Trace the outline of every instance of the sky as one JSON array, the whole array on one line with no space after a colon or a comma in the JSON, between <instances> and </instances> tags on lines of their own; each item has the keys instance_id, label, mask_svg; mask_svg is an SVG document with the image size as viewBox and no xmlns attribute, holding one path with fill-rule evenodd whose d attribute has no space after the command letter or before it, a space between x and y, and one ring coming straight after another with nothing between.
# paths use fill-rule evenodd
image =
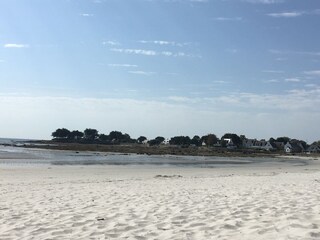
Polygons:
<instances>
[{"instance_id":1,"label":"sky","mask_svg":"<svg viewBox=\"0 0 320 240\"><path fill-rule=\"evenodd\" d=\"M167 138L179 135L202 135L213 133L219 137L228 132L244 135L249 138L266 139L283 136L305 140L310 143L320 139L320 0L99 0L0 0L0 137L50 139L53 131L64 126L70 130L96 128L101 134L116 130L125 132L136 138L143 135L151 139L159 135Z\"/></svg>"}]
</instances>

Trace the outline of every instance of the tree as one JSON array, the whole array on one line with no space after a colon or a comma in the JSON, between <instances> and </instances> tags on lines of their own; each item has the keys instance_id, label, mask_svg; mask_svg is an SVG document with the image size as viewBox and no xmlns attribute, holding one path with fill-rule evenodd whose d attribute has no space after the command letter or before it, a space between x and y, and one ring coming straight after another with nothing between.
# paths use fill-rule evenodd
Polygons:
<instances>
[{"instance_id":1,"label":"tree","mask_svg":"<svg viewBox=\"0 0 320 240\"><path fill-rule=\"evenodd\" d=\"M57 129L54 133L53 131L52 136L53 138L62 139L67 139L69 136L70 135L70 131L68 129L64 128L61 128Z\"/></svg>"},{"instance_id":2,"label":"tree","mask_svg":"<svg viewBox=\"0 0 320 240\"><path fill-rule=\"evenodd\" d=\"M100 141L105 142L109 140L109 136L104 134L100 134L98 138L99 138Z\"/></svg>"},{"instance_id":3,"label":"tree","mask_svg":"<svg viewBox=\"0 0 320 240\"><path fill-rule=\"evenodd\" d=\"M269 140L270 143L273 144L274 144L275 140L276 141L272 136Z\"/></svg>"},{"instance_id":4,"label":"tree","mask_svg":"<svg viewBox=\"0 0 320 240\"><path fill-rule=\"evenodd\" d=\"M195 135L191 140L191 144L195 145L196 146L200 146L201 144L201 138L197 135Z\"/></svg>"},{"instance_id":5,"label":"tree","mask_svg":"<svg viewBox=\"0 0 320 240\"><path fill-rule=\"evenodd\" d=\"M138 143L141 143L145 141L146 140L148 139L144 136L141 136L137 139Z\"/></svg>"},{"instance_id":6,"label":"tree","mask_svg":"<svg viewBox=\"0 0 320 240\"><path fill-rule=\"evenodd\" d=\"M96 129L92 129L89 128L85 129L84 134L84 138L88 140L93 141L99 136L98 131Z\"/></svg>"},{"instance_id":7,"label":"tree","mask_svg":"<svg viewBox=\"0 0 320 240\"><path fill-rule=\"evenodd\" d=\"M120 141L123 137L123 136L122 132L118 131L111 131L109 134L109 136L110 140L115 141Z\"/></svg>"},{"instance_id":8,"label":"tree","mask_svg":"<svg viewBox=\"0 0 320 240\"><path fill-rule=\"evenodd\" d=\"M156 138L149 141L148 142L149 145L152 146L156 145L160 145L165 139L164 137L159 136L157 137Z\"/></svg>"},{"instance_id":9,"label":"tree","mask_svg":"<svg viewBox=\"0 0 320 240\"><path fill-rule=\"evenodd\" d=\"M278 137L276 140L276 142L281 142L285 144L290 141L290 138L288 137Z\"/></svg>"},{"instance_id":10,"label":"tree","mask_svg":"<svg viewBox=\"0 0 320 240\"><path fill-rule=\"evenodd\" d=\"M159 144L163 142L165 139L164 137L160 136L156 137L155 140L156 140L160 143Z\"/></svg>"},{"instance_id":11,"label":"tree","mask_svg":"<svg viewBox=\"0 0 320 240\"><path fill-rule=\"evenodd\" d=\"M176 136L172 138L171 138L169 142L172 145L182 145L189 146L191 144L191 140L189 136Z\"/></svg>"},{"instance_id":12,"label":"tree","mask_svg":"<svg viewBox=\"0 0 320 240\"><path fill-rule=\"evenodd\" d=\"M238 147L242 145L242 141L240 137L236 134L232 133L227 133L223 135L221 139L231 139L234 145L238 146Z\"/></svg>"},{"instance_id":13,"label":"tree","mask_svg":"<svg viewBox=\"0 0 320 240\"><path fill-rule=\"evenodd\" d=\"M212 146L218 142L218 139L215 134L209 134L204 136L200 139L208 146Z\"/></svg>"},{"instance_id":14,"label":"tree","mask_svg":"<svg viewBox=\"0 0 320 240\"><path fill-rule=\"evenodd\" d=\"M68 137L69 139L74 141L75 139L76 141L80 139L84 136L84 133L77 130L73 130L75 131L70 132Z\"/></svg>"}]
</instances>

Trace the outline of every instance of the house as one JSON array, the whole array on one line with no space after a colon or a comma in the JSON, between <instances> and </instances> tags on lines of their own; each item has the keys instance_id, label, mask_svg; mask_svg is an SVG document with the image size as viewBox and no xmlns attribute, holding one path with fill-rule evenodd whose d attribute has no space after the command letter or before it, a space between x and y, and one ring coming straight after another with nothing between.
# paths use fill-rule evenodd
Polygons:
<instances>
[{"instance_id":1,"label":"house","mask_svg":"<svg viewBox=\"0 0 320 240\"><path fill-rule=\"evenodd\" d=\"M171 141L167 138L160 143L164 145L169 145L169 141Z\"/></svg>"},{"instance_id":2,"label":"house","mask_svg":"<svg viewBox=\"0 0 320 240\"><path fill-rule=\"evenodd\" d=\"M298 141L289 141L291 142L287 142L284 146L284 151L287 153L300 153L304 151L305 150L301 143Z\"/></svg>"},{"instance_id":3,"label":"house","mask_svg":"<svg viewBox=\"0 0 320 240\"><path fill-rule=\"evenodd\" d=\"M242 142L242 146L245 148L250 148L254 146L255 141L258 141L255 139L243 139Z\"/></svg>"},{"instance_id":4,"label":"house","mask_svg":"<svg viewBox=\"0 0 320 240\"><path fill-rule=\"evenodd\" d=\"M272 143L274 147L278 150L280 150L284 149L284 145L286 145L282 142L274 142Z\"/></svg>"},{"instance_id":5,"label":"house","mask_svg":"<svg viewBox=\"0 0 320 240\"><path fill-rule=\"evenodd\" d=\"M270 142L268 141L263 140L265 139L260 140L252 139L244 139L242 142L242 146L245 148L250 148L266 150L273 150L274 148Z\"/></svg>"},{"instance_id":6,"label":"house","mask_svg":"<svg viewBox=\"0 0 320 240\"><path fill-rule=\"evenodd\" d=\"M312 144L312 146L311 144L307 150L307 152L312 153L320 153L320 145L316 144Z\"/></svg>"},{"instance_id":7,"label":"house","mask_svg":"<svg viewBox=\"0 0 320 240\"><path fill-rule=\"evenodd\" d=\"M229 149L234 149L238 147L233 143L233 142L231 138L224 138L223 137L222 142L224 142L226 147Z\"/></svg>"}]
</instances>

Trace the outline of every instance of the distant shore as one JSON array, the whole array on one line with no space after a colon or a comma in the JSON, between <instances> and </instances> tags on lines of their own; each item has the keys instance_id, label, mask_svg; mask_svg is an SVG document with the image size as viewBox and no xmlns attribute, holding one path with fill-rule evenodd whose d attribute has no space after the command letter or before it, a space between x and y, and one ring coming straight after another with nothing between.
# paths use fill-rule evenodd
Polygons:
<instances>
[{"instance_id":1,"label":"distant shore","mask_svg":"<svg viewBox=\"0 0 320 240\"><path fill-rule=\"evenodd\" d=\"M168 145L150 146L145 145L141 144L122 144L116 145L94 144L68 143L63 143L54 141L42 140L40 141L31 141L19 144L18 147L31 148L35 148L57 150L84 151L107 152L129 154L163 155L170 155L193 156L208 156L231 157L269 157L288 156L292 155L297 156L318 156L320 155L311 155L303 153L299 154L286 154L282 151L267 151L252 149L230 149L218 147L192 147L194 146L185 147Z\"/></svg>"}]
</instances>

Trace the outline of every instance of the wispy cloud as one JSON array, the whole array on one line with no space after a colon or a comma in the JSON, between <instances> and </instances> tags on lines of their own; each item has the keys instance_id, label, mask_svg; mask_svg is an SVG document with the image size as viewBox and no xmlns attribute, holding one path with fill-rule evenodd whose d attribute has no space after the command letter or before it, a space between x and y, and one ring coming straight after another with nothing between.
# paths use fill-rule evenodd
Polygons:
<instances>
[{"instance_id":1,"label":"wispy cloud","mask_svg":"<svg viewBox=\"0 0 320 240\"><path fill-rule=\"evenodd\" d=\"M134 68L138 67L138 65L130 64L108 64L109 67L119 67L130 68Z\"/></svg>"},{"instance_id":2,"label":"wispy cloud","mask_svg":"<svg viewBox=\"0 0 320 240\"><path fill-rule=\"evenodd\" d=\"M302 16L305 13L303 12L293 11L291 12L287 12L275 13L271 13L267 14L268 16L278 18L290 18Z\"/></svg>"},{"instance_id":3,"label":"wispy cloud","mask_svg":"<svg viewBox=\"0 0 320 240\"><path fill-rule=\"evenodd\" d=\"M320 70L315 70L313 71L306 71L304 72L305 74L315 76L320 77Z\"/></svg>"},{"instance_id":4,"label":"wispy cloud","mask_svg":"<svg viewBox=\"0 0 320 240\"><path fill-rule=\"evenodd\" d=\"M137 42L140 42L138 43L147 44L153 44L165 46L167 45L172 46L176 46L181 47L191 45L191 44L192 43L188 42L181 43L173 41L157 40L149 41L145 40L141 40Z\"/></svg>"},{"instance_id":5,"label":"wispy cloud","mask_svg":"<svg viewBox=\"0 0 320 240\"><path fill-rule=\"evenodd\" d=\"M214 80L216 81L212 81L212 83L217 84L225 84L229 83L229 82L222 80Z\"/></svg>"},{"instance_id":6,"label":"wispy cloud","mask_svg":"<svg viewBox=\"0 0 320 240\"><path fill-rule=\"evenodd\" d=\"M261 72L268 73L272 73L279 74L284 73L284 71L278 70L264 70Z\"/></svg>"},{"instance_id":7,"label":"wispy cloud","mask_svg":"<svg viewBox=\"0 0 320 240\"><path fill-rule=\"evenodd\" d=\"M316 10L304 11L288 11L284 12L272 13L267 14L268 16L278 18L290 18L299 17L305 15L319 15L320 13L320 9L314 9Z\"/></svg>"},{"instance_id":8,"label":"wispy cloud","mask_svg":"<svg viewBox=\"0 0 320 240\"><path fill-rule=\"evenodd\" d=\"M182 52L176 52L166 51L158 52L153 50L139 49L128 49L116 48L112 48L109 50L116 52L129 54L133 54L149 56L166 56L171 57L169 56L176 57L196 57L196 56Z\"/></svg>"},{"instance_id":9,"label":"wispy cloud","mask_svg":"<svg viewBox=\"0 0 320 240\"><path fill-rule=\"evenodd\" d=\"M103 41L102 44L105 45L116 46L121 45L119 42L115 41Z\"/></svg>"},{"instance_id":10,"label":"wispy cloud","mask_svg":"<svg viewBox=\"0 0 320 240\"><path fill-rule=\"evenodd\" d=\"M280 81L277 79L269 79L271 80L266 80L263 82L268 83L277 83Z\"/></svg>"},{"instance_id":11,"label":"wispy cloud","mask_svg":"<svg viewBox=\"0 0 320 240\"><path fill-rule=\"evenodd\" d=\"M127 49L115 48L111 48L113 49L109 49L112 51L121 53L134 54L150 56L153 56L158 55L156 51L152 50L138 49Z\"/></svg>"},{"instance_id":12,"label":"wispy cloud","mask_svg":"<svg viewBox=\"0 0 320 240\"><path fill-rule=\"evenodd\" d=\"M7 48L27 48L30 46L27 44L21 44L11 43L7 43L9 44L4 44L4 47Z\"/></svg>"},{"instance_id":13,"label":"wispy cloud","mask_svg":"<svg viewBox=\"0 0 320 240\"><path fill-rule=\"evenodd\" d=\"M94 14L86 13L81 13L80 16L85 17L90 17L94 16Z\"/></svg>"},{"instance_id":14,"label":"wispy cloud","mask_svg":"<svg viewBox=\"0 0 320 240\"><path fill-rule=\"evenodd\" d=\"M243 1L256 4L273 4L282 3L285 1L283 0L243 0Z\"/></svg>"},{"instance_id":15,"label":"wispy cloud","mask_svg":"<svg viewBox=\"0 0 320 240\"><path fill-rule=\"evenodd\" d=\"M154 72L139 71L129 71L129 73L134 74L143 75L148 76L153 75L156 73Z\"/></svg>"},{"instance_id":16,"label":"wispy cloud","mask_svg":"<svg viewBox=\"0 0 320 240\"><path fill-rule=\"evenodd\" d=\"M195 2L204 3L210 1L208 0L188 0L191 2Z\"/></svg>"},{"instance_id":17,"label":"wispy cloud","mask_svg":"<svg viewBox=\"0 0 320 240\"><path fill-rule=\"evenodd\" d=\"M273 49L270 49L269 52L273 54L284 55L292 54L297 55L305 55L316 56L320 56L320 52L314 51L315 52L307 51L289 51ZM280 58L280 60L283 60L283 58ZM284 60L286 60L285 58Z\"/></svg>"},{"instance_id":18,"label":"wispy cloud","mask_svg":"<svg viewBox=\"0 0 320 240\"><path fill-rule=\"evenodd\" d=\"M6 60L0 59L0 63L4 63L5 61Z\"/></svg>"},{"instance_id":19,"label":"wispy cloud","mask_svg":"<svg viewBox=\"0 0 320 240\"><path fill-rule=\"evenodd\" d=\"M283 81L288 82L300 82L302 81L298 78L287 78Z\"/></svg>"},{"instance_id":20,"label":"wispy cloud","mask_svg":"<svg viewBox=\"0 0 320 240\"><path fill-rule=\"evenodd\" d=\"M315 84L306 84L305 87L312 88L316 88L319 86Z\"/></svg>"},{"instance_id":21,"label":"wispy cloud","mask_svg":"<svg viewBox=\"0 0 320 240\"><path fill-rule=\"evenodd\" d=\"M215 18L214 19L214 20L219 21L241 21L244 19L241 17L217 17Z\"/></svg>"}]
</instances>

